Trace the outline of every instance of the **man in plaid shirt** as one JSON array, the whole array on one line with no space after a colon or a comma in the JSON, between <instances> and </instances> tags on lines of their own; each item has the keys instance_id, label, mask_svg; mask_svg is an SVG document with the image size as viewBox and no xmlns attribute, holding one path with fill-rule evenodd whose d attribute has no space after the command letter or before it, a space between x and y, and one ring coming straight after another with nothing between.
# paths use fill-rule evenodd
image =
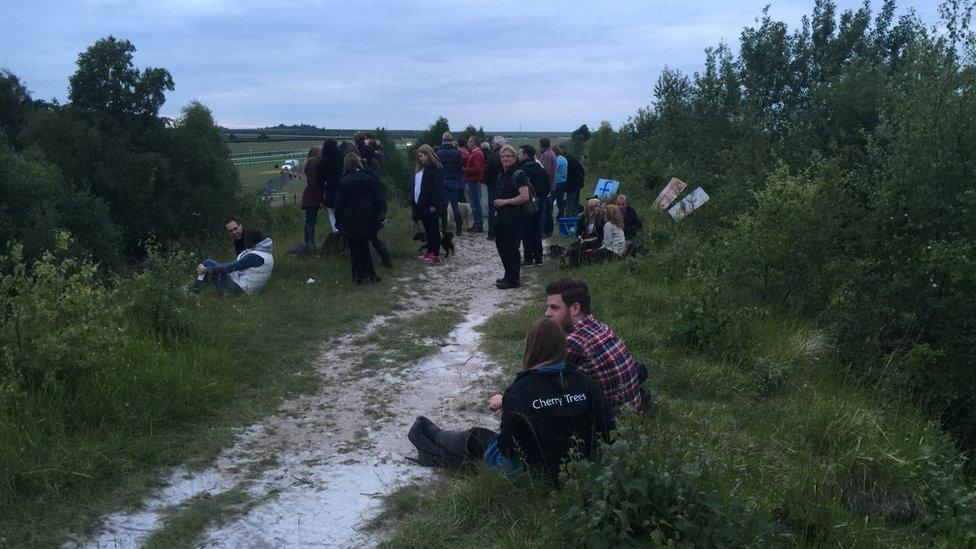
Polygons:
<instances>
[{"instance_id":1,"label":"man in plaid shirt","mask_svg":"<svg viewBox=\"0 0 976 549\"><path fill-rule=\"evenodd\" d=\"M600 384L607 399L617 408L627 403L640 411L643 406L638 369L624 343L610 327L596 319L590 311L590 298L586 282L578 279L562 278L551 283L546 287L547 299L546 316L559 324L567 335L567 345L566 364L587 375Z\"/></svg>"}]
</instances>

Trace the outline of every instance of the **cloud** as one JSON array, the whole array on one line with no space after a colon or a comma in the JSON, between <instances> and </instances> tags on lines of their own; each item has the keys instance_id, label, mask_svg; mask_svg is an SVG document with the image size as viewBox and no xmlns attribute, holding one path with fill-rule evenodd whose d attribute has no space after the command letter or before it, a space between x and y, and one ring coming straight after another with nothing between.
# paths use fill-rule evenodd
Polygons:
<instances>
[{"instance_id":1,"label":"cloud","mask_svg":"<svg viewBox=\"0 0 976 549\"><path fill-rule=\"evenodd\" d=\"M0 37L4 66L22 78L38 97L66 99L68 81L78 54L98 39L110 34L131 40L137 47L135 65L167 67L177 84L162 111L172 115L193 98L207 104L221 123L251 125L303 122L332 127L422 128L443 114L457 127L471 123L493 129L571 130L583 122L594 125L605 119L618 125L650 101L654 82L665 65L690 73L702 68L704 49L724 41L736 47L741 30L762 15L758 3L741 0L677 3L661 0L605 3L575 2L386 2L375 0L318 3L203 0L146 1L92 0L66 4L44 1L0 7L0 17L10 30ZM795 26L813 2L791 0L774 4L769 14ZM859 0L839 2L841 9L860 6ZM926 21L935 21L934 8L920 13Z\"/></svg>"}]
</instances>

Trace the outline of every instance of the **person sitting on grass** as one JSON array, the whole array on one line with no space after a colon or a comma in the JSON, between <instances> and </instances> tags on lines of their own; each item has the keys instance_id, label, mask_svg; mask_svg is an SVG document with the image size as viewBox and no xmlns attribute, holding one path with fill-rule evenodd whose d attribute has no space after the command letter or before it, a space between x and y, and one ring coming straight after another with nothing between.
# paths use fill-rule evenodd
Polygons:
<instances>
[{"instance_id":1,"label":"person sitting on grass","mask_svg":"<svg viewBox=\"0 0 976 549\"><path fill-rule=\"evenodd\" d=\"M647 392L639 386L647 378L647 369L643 364L634 362L625 344L610 327L596 319L590 311L590 295L585 281L572 278L562 278L552 282L546 287L547 299L546 317L557 323L567 335L565 363L569 367L575 369L595 380L601 387L605 398L615 409L628 405L642 412ZM502 395L494 395L489 402L489 408L496 409L501 407L504 401Z\"/></svg>"},{"instance_id":2,"label":"person sitting on grass","mask_svg":"<svg viewBox=\"0 0 976 549\"><path fill-rule=\"evenodd\" d=\"M624 222L621 216L620 210L614 205L609 205L605 208L607 220L603 229L604 236L601 247L596 251L598 259L602 261L609 261L621 257L625 254L626 247L626 243L624 235Z\"/></svg>"},{"instance_id":3,"label":"person sitting on grass","mask_svg":"<svg viewBox=\"0 0 976 549\"><path fill-rule=\"evenodd\" d=\"M239 255L245 249L241 239L244 228L237 219L233 217L229 217L225 222L225 228L232 237L235 251L235 255Z\"/></svg>"},{"instance_id":4,"label":"person sitting on grass","mask_svg":"<svg viewBox=\"0 0 976 549\"><path fill-rule=\"evenodd\" d=\"M605 399L599 384L565 364L566 338L558 324L546 318L540 318L531 324L526 334L522 368L495 407L491 402L488 407L502 412L498 434L479 428L456 432L442 430L425 417L419 417L407 435L419 451L419 464L456 467L467 461L481 460L490 466L512 473L525 470L537 473L550 483L558 482L559 465L573 452L584 458L589 457L600 439L609 443L613 422L613 410Z\"/></svg>"},{"instance_id":5,"label":"person sitting on grass","mask_svg":"<svg viewBox=\"0 0 976 549\"><path fill-rule=\"evenodd\" d=\"M245 294L255 294L263 288L271 274L274 263L272 252L272 239L266 238L258 229L244 229L241 238L243 250L234 261L221 264L209 258L196 266L197 280L191 288L192 293L198 293L208 285L213 285L221 296L239 296Z\"/></svg>"},{"instance_id":6,"label":"person sitting on grass","mask_svg":"<svg viewBox=\"0 0 976 549\"><path fill-rule=\"evenodd\" d=\"M599 198L591 198L587 203L585 210L579 216L577 222L577 228L575 241L569 247L567 254L570 266L579 266L585 262L591 252L597 248L602 242L604 237L604 227L606 223L604 204Z\"/></svg>"},{"instance_id":7,"label":"person sitting on grass","mask_svg":"<svg viewBox=\"0 0 976 549\"><path fill-rule=\"evenodd\" d=\"M643 225L635 210L630 205L629 198L625 194L621 194L616 197L615 202L616 207L620 210L621 216L624 222L624 230L625 240L630 243L635 237L637 232L641 230Z\"/></svg>"}]
</instances>

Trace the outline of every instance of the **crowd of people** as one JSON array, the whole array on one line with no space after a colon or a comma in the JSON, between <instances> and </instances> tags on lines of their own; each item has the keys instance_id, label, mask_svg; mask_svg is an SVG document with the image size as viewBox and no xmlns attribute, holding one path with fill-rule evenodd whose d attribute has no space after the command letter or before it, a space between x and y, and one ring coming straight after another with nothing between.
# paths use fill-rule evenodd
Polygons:
<instances>
[{"instance_id":1,"label":"crowd of people","mask_svg":"<svg viewBox=\"0 0 976 549\"><path fill-rule=\"evenodd\" d=\"M618 195L614 204L606 204L594 195L580 212L579 199L586 173L579 159L551 144L548 137L539 138L539 149L528 143L515 148L499 135L485 143L475 136L469 137L462 148L449 131L444 133L438 149L424 143L416 150L416 170L411 198L413 220L423 226L424 253L418 258L426 263L440 263L442 250L453 250L455 235L486 233L487 239L495 243L504 274L494 282L497 289L519 288L522 268L542 265L544 256L543 238L552 237L556 221L577 215L575 239L568 252L569 264L612 260L630 253L634 236L642 224L626 195ZM303 167L306 183L300 204L305 213L304 244L295 247L303 253L317 250L316 231L320 210L327 216L330 232L325 240L334 246L343 239L349 251L353 282L359 284L380 282L370 251L372 245L384 267L392 267L391 257L379 234L386 221L387 205L379 174L383 151L373 135L358 131L351 144L330 138L309 150ZM274 263L270 256L271 240L263 238L242 249L242 227L236 219L228 219L225 226L235 237L236 260L223 265L209 258L197 266L198 279L191 289L196 292L211 284L223 295L241 295L258 291L264 285ZM463 210L470 209L472 224L465 228Z\"/></svg>"},{"instance_id":2,"label":"crowd of people","mask_svg":"<svg viewBox=\"0 0 976 549\"><path fill-rule=\"evenodd\" d=\"M646 391L640 387L648 372L643 364L635 362L618 334L592 314L589 287L581 279L563 278L548 284L545 316L532 323L526 334L521 370L506 391L489 398L488 409L501 412L498 432L480 428L457 431L443 430L425 417L419 417L407 435L418 451L419 464L452 467L478 460L509 472L531 470L555 482L559 465L571 454L588 457L600 440L609 443L615 415L625 407L640 412L646 405ZM424 144L416 150L416 171L411 196L413 219L422 225L427 252L420 258L427 263L439 263L442 240L453 234L482 234L494 241L505 272L495 285L502 290L520 286L520 267L539 265L543 260L543 238L553 235L554 217L576 216L584 172L576 159L540 138L539 150L527 143L515 148L498 136L485 145L472 136L462 149L447 132L439 148ZM385 223L387 207L378 175L381 151L371 136L357 133L355 145L328 140L309 151L304 167L307 182L301 205L305 212L304 248L314 250L318 211L326 211L332 239L342 237L348 246L353 279L358 284L379 281L369 249L372 244L385 265L390 257L378 233ZM267 283L274 265L271 239L231 217L224 226L234 240L236 259L224 264L207 258L196 267L197 279L189 289L195 293L210 285L222 295L235 296L257 293ZM642 223L625 195L618 195L612 205L593 196L576 218L576 236L571 252L606 260L625 255ZM471 205L472 225L464 228L459 204Z\"/></svg>"}]
</instances>

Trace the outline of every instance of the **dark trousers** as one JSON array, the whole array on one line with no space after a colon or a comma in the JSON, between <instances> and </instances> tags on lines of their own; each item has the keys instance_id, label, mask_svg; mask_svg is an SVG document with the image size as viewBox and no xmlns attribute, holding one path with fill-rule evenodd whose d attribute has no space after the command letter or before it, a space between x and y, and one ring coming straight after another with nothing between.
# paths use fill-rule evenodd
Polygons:
<instances>
[{"instance_id":1,"label":"dark trousers","mask_svg":"<svg viewBox=\"0 0 976 549\"><path fill-rule=\"evenodd\" d=\"M496 193L493 185L489 184L487 187L488 202L487 221L487 234L488 238L494 238L494 229L496 221L495 218L495 212L494 201L496 198Z\"/></svg>"},{"instance_id":2,"label":"dark trousers","mask_svg":"<svg viewBox=\"0 0 976 549\"><path fill-rule=\"evenodd\" d=\"M376 233L369 241L375 249L383 265L388 266L392 262L388 251L385 245Z\"/></svg>"},{"instance_id":3,"label":"dark trousers","mask_svg":"<svg viewBox=\"0 0 976 549\"><path fill-rule=\"evenodd\" d=\"M554 197L552 191L545 196L546 197L540 196L540 206L539 208L542 213L540 224L541 233L546 236L552 236L553 230L553 203Z\"/></svg>"},{"instance_id":4,"label":"dark trousers","mask_svg":"<svg viewBox=\"0 0 976 549\"><path fill-rule=\"evenodd\" d=\"M567 195L565 182L557 183L557 184L553 194L555 199L557 212L556 217L556 221L558 224L558 220L566 215L566 201Z\"/></svg>"},{"instance_id":5,"label":"dark trousers","mask_svg":"<svg viewBox=\"0 0 976 549\"><path fill-rule=\"evenodd\" d=\"M580 189L576 189L574 190L570 190L566 192L566 210L565 215L570 216L578 215L580 210L579 198L580 194Z\"/></svg>"},{"instance_id":6,"label":"dark trousers","mask_svg":"<svg viewBox=\"0 0 976 549\"><path fill-rule=\"evenodd\" d=\"M523 215L510 216L496 218L495 231L495 243L505 271L504 279L511 283L520 283L520 261L519 246L522 235L523 225Z\"/></svg>"},{"instance_id":7,"label":"dark trousers","mask_svg":"<svg viewBox=\"0 0 976 549\"><path fill-rule=\"evenodd\" d=\"M353 280L358 283L376 277L376 275L369 250L369 239L359 239L347 238L347 241L350 253Z\"/></svg>"},{"instance_id":8,"label":"dark trousers","mask_svg":"<svg viewBox=\"0 0 976 549\"><path fill-rule=\"evenodd\" d=\"M202 279L197 279L191 288L194 293L198 293L205 287L209 285L214 286L219 294L225 296L239 296L245 293L230 277L227 273L206 273ZM214 267L218 265L216 261L208 258L201 263L206 267Z\"/></svg>"},{"instance_id":9,"label":"dark trousers","mask_svg":"<svg viewBox=\"0 0 976 549\"><path fill-rule=\"evenodd\" d=\"M305 208L304 243L306 248L314 248L315 244L314 240L315 236L315 230L317 219L318 207Z\"/></svg>"},{"instance_id":10,"label":"dark trousers","mask_svg":"<svg viewBox=\"0 0 976 549\"><path fill-rule=\"evenodd\" d=\"M530 217L525 218L527 221L523 230L522 237L522 243L524 258L526 263L541 262L543 258L541 219L543 215L541 206L538 211Z\"/></svg>"},{"instance_id":11,"label":"dark trousers","mask_svg":"<svg viewBox=\"0 0 976 549\"><path fill-rule=\"evenodd\" d=\"M449 181L444 182L445 192L445 200L452 210L454 216L456 228L457 228L459 234L462 223L458 199L458 191L455 186L458 183ZM447 213L445 208L445 212L442 217L442 226L444 232L449 232L450 229L447 225Z\"/></svg>"},{"instance_id":12,"label":"dark trousers","mask_svg":"<svg viewBox=\"0 0 976 549\"><path fill-rule=\"evenodd\" d=\"M439 256L441 236L438 224L438 217L433 213L425 213L421 221L425 230L425 233L428 253L429 252Z\"/></svg>"}]
</instances>

